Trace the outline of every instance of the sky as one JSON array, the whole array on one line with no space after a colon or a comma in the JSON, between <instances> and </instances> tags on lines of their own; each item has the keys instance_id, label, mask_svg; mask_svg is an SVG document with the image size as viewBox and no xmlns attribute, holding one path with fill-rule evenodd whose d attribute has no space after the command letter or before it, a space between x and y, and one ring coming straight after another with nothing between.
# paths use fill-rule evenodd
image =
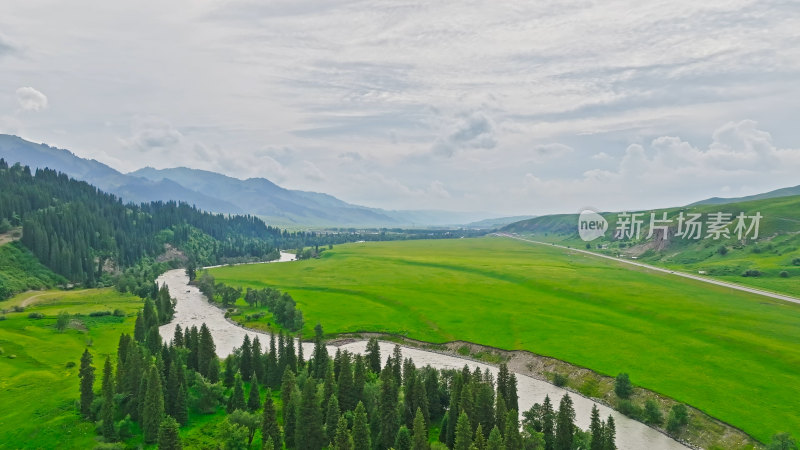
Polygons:
<instances>
[{"instance_id":1,"label":"sky","mask_svg":"<svg viewBox=\"0 0 800 450\"><path fill-rule=\"evenodd\" d=\"M217 171L238 178L265 177L287 188L326 192L352 203L389 209L441 209L509 215L575 212L587 206L608 211L681 205L712 196L740 196L800 184L800 2L792 0L658 1L378 1L374 0L84 1L4 0L0 6L0 132L63 148L126 172L147 166L162 168L181 166Z\"/></svg>"}]
</instances>

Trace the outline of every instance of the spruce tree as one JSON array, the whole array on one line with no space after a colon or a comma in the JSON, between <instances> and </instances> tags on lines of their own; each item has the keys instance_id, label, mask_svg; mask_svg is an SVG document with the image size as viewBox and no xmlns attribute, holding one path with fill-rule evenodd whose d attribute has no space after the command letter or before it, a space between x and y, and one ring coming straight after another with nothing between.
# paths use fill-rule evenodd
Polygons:
<instances>
[{"instance_id":1,"label":"spruce tree","mask_svg":"<svg viewBox=\"0 0 800 450\"><path fill-rule=\"evenodd\" d=\"M253 412L257 410L261 407L261 402L259 389L258 378L255 376L250 378L252 379L247 405L249 411Z\"/></svg>"},{"instance_id":2,"label":"spruce tree","mask_svg":"<svg viewBox=\"0 0 800 450\"><path fill-rule=\"evenodd\" d=\"M296 433L298 413L298 405L300 394L293 386L293 391L289 398L288 402L283 403L284 407L282 412L284 421L283 423L284 431L284 440L287 448L296 448ZM291 371L286 371L286 373L291 373Z\"/></svg>"},{"instance_id":3,"label":"spruce tree","mask_svg":"<svg viewBox=\"0 0 800 450\"><path fill-rule=\"evenodd\" d=\"M239 370L242 377L243 381L250 381L251 375L253 372L253 363L252 358L251 343L249 335L245 334L242 346L240 348L241 353L240 358Z\"/></svg>"},{"instance_id":4,"label":"spruce tree","mask_svg":"<svg viewBox=\"0 0 800 450\"><path fill-rule=\"evenodd\" d=\"M276 348L275 335L271 334L269 347L269 351L265 356L265 371L267 379L267 385L271 390L279 387L282 380L281 379L282 375L278 373L278 366ZM275 444L277 448L277 443L275 443Z\"/></svg>"},{"instance_id":5,"label":"spruce tree","mask_svg":"<svg viewBox=\"0 0 800 450\"><path fill-rule=\"evenodd\" d=\"M615 443L616 435L615 423L613 417L609 415L605 425L604 434L604 445L603 450L616 450L617 447Z\"/></svg>"},{"instance_id":6,"label":"spruce tree","mask_svg":"<svg viewBox=\"0 0 800 450\"><path fill-rule=\"evenodd\" d=\"M105 361L103 374L102 385L103 405L101 413L102 425L102 434L107 441L113 441L116 437L114 426L114 403L113 399L114 391L114 385L112 367L108 356Z\"/></svg>"},{"instance_id":7,"label":"spruce tree","mask_svg":"<svg viewBox=\"0 0 800 450\"><path fill-rule=\"evenodd\" d=\"M224 376L223 381L223 385L227 388L233 387L235 380L236 369L235 368L235 356L232 354L226 357L225 362Z\"/></svg>"},{"instance_id":8,"label":"spruce tree","mask_svg":"<svg viewBox=\"0 0 800 450\"><path fill-rule=\"evenodd\" d=\"M183 332L179 324L176 324L176 325L172 342L173 346L177 347L179 348L184 346L184 337Z\"/></svg>"},{"instance_id":9,"label":"spruce tree","mask_svg":"<svg viewBox=\"0 0 800 450\"><path fill-rule=\"evenodd\" d=\"M164 416L163 392L162 390L161 379L155 366L151 366L149 372L142 416L141 424L144 436L145 443L153 443L157 442L159 429Z\"/></svg>"},{"instance_id":10,"label":"spruce tree","mask_svg":"<svg viewBox=\"0 0 800 450\"><path fill-rule=\"evenodd\" d=\"M497 379L496 389L498 396L502 395L505 401L507 402L507 397L508 387L510 375L507 364L503 363L499 367ZM508 403L505 404L506 410L508 410Z\"/></svg>"},{"instance_id":11,"label":"spruce tree","mask_svg":"<svg viewBox=\"0 0 800 450\"><path fill-rule=\"evenodd\" d=\"M565 394L562 398L557 415L556 421L555 450L572 450L574 431L575 427L574 423L575 417L575 412L572 401L569 395Z\"/></svg>"},{"instance_id":12,"label":"spruce tree","mask_svg":"<svg viewBox=\"0 0 800 450\"><path fill-rule=\"evenodd\" d=\"M312 380L307 380L303 388L298 408L295 433L295 445L298 450L320 450L325 444L326 439L324 434L322 412L317 399L317 388L316 383Z\"/></svg>"},{"instance_id":13,"label":"spruce tree","mask_svg":"<svg viewBox=\"0 0 800 450\"><path fill-rule=\"evenodd\" d=\"M179 434L179 428L178 424L174 418L168 415L160 424L158 435L158 450L181 450L182 446Z\"/></svg>"},{"instance_id":14,"label":"spruce tree","mask_svg":"<svg viewBox=\"0 0 800 450\"><path fill-rule=\"evenodd\" d=\"M377 338L373 337L369 339L366 348L366 353L367 365L369 369L376 374L380 373L381 369L381 364L380 347Z\"/></svg>"},{"instance_id":15,"label":"spruce tree","mask_svg":"<svg viewBox=\"0 0 800 450\"><path fill-rule=\"evenodd\" d=\"M342 412L351 411L355 408L357 399L356 397L349 352L345 352L342 356L340 370L337 382L337 395Z\"/></svg>"},{"instance_id":16,"label":"spruce tree","mask_svg":"<svg viewBox=\"0 0 800 450\"><path fill-rule=\"evenodd\" d=\"M232 394L229 398L226 410L228 414L232 413L236 410L246 410L246 404L244 396L244 390L242 381L241 377L237 375Z\"/></svg>"},{"instance_id":17,"label":"spruce tree","mask_svg":"<svg viewBox=\"0 0 800 450\"><path fill-rule=\"evenodd\" d=\"M470 419L470 432L472 433L477 426L475 418L476 417L475 410L473 390L472 391L473 383L466 383L462 389L459 405L460 413L465 413Z\"/></svg>"},{"instance_id":18,"label":"spruce tree","mask_svg":"<svg viewBox=\"0 0 800 450\"><path fill-rule=\"evenodd\" d=\"M176 398L176 402L174 406L174 413L173 417L177 420L180 425L186 425L188 422L188 394L185 387L183 383L181 383L178 389L178 393Z\"/></svg>"},{"instance_id":19,"label":"spruce tree","mask_svg":"<svg viewBox=\"0 0 800 450\"><path fill-rule=\"evenodd\" d=\"M359 354L355 357L353 380L353 389L356 403L363 400L364 396L364 388L366 384L366 367L363 356Z\"/></svg>"},{"instance_id":20,"label":"spruce tree","mask_svg":"<svg viewBox=\"0 0 800 450\"><path fill-rule=\"evenodd\" d=\"M314 377L322 380L326 373L329 359L326 346L324 345L323 338L323 331L322 327L319 323L314 327L315 335L314 342L315 346L313 356L313 361Z\"/></svg>"},{"instance_id":21,"label":"spruce tree","mask_svg":"<svg viewBox=\"0 0 800 450\"><path fill-rule=\"evenodd\" d=\"M600 418L599 412L596 405L594 405L591 411L590 426L589 430L591 434L591 439L590 450L604 450L604 441L603 424Z\"/></svg>"},{"instance_id":22,"label":"spruce tree","mask_svg":"<svg viewBox=\"0 0 800 450\"><path fill-rule=\"evenodd\" d=\"M555 450L555 437L556 417L549 396L546 395L545 399L542 405L542 431L544 436L545 446L545 450Z\"/></svg>"},{"instance_id":23,"label":"spruce tree","mask_svg":"<svg viewBox=\"0 0 800 450\"><path fill-rule=\"evenodd\" d=\"M452 379L450 389L449 408L447 414L446 440L445 443L449 448L453 448L455 437L455 430L457 425L459 413L459 407L458 409L462 386L462 378L457 372Z\"/></svg>"},{"instance_id":24,"label":"spruce tree","mask_svg":"<svg viewBox=\"0 0 800 450\"><path fill-rule=\"evenodd\" d=\"M494 426L489 435L486 446L486 450L505 450L505 446L502 439L502 436L497 426Z\"/></svg>"},{"instance_id":25,"label":"spruce tree","mask_svg":"<svg viewBox=\"0 0 800 450\"><path fill-rule=\"evenodd\" d=\"M394 443L394 450L411 450L412 442L411 435L408 429L404 424L398 430Z\"/></svg>"},{"instance_id":26,"label":"spruce tree","mask_svg":"<svg viewBox=\"0 0 800 450\"><path fill-rule=\"evenodd\" d=\"M504 434L504 443L507 449L508 450L522 450L523 446L523 442L519 427L518 414L516 410L513 409L508 412L506 420L506 426Z\"/></svg>"},{"instance_id":27,"label":"spruce tree","mask_svg":"<svg viewBox=\"0 0 800 450\"><path fill-rule=\"evenodd\" d=\"M291 397L292 397L296 388L296 379L294 373L290 371L286 371L283 375L280 392L281 392L281 397L282 405L284 405L284 408L282 416L285 426L287 422L286 409L286 405L288 405Z\"/></svg>"},{"instance_id":28,"label":"spruce tree","mask_svg":"<svg viewBox=\"0 0 800 450\"><path fill-rule=\"evenodd\" d=\"M325 415L326 431L328 442L333 443L335 436L340 414L340 410L337 396L333 393L328 401Z\"/></svg>"},{"instance_id":29,"label":"spruce tree","mask_svg":"<svg viewBox=\"0 0 800 450\"><path fill-rule=\"evenodd\" d=\"M81 414L86 418L91 418L91 405L94 399L94 393L93 388L95 377L94 373L95 369L92 365L93 357L86 348L82 355L80 367L78 375L80 378L80 406Z\"/></svg>"},{"instance_id":30,"label":"spruce tree","mask_svg":"<svg viewBox=\"0 0 800 450\"><path fill-rule=\"evenodd\" d=\"M209 329L204 322L199 331L197 354L197 371L202 375L209 379L209 369L212 363L212 360L217 360L216 353L216 348Z\"/></svg>"},{"instance_id":31,"label":"spruce tree","mask_svg":"<svg viewBox=\"0 0 800 450\"><path fill-rule=\"evenodd\" d=\"M333 441L331 447L334 450L353 450L353 441L350 433L347 427L347 420L343 415L338 420Z\"/></svg>"},{"instance_id":32,"label":"spruce tree","mask_svg":"<svg viewBox=\"0 0 800 450\"><path fill-rule=\"evenodd\" d=\"M369 450L371 447L371 443L370 434L366 410L363 403L359 402L356 407L353 418L353 425L352 429L353 439L353 450Z\"/></svg>"},{"instance_id":33,"label":"spruce tree","mask_svg":"<svg viewBox=\"0 0 800 450\"><path fill-rule=\"evenodd\" d=\"M262 355L262 349L260 341L258 336L255 336L252 342L251 349L253 370L259 381L265 382L266 380Z\"/></svg>"},{"instance_id":34,"label":"spruce tree","mask_svg":"<svg viewBox=\"0 0 800 450\"><path fill-rule=\"evenodd\" d=\"M138 311L136 316L134 328L134 338L136 342L143 343L145 340L147 331L145 326L145 322L142 316L141 311Z\"/></svg>"},{"instance_id":35,"label":"spruce tree","mask_svg":"<svg viewBox=\"0 0 800 450\"><path fill-rule=\"evenodd\" d=\"M398 402L397 393L392 372L388 370L381 371L380 381L381 383L378 404L378 415L379 427L378 450L383 450L391 448L393 446L399 426L399 419L397 413L397 408Z\"/></svg>"},{"instance_id":36,"label":"spruce tree","mask_svg":"<svg viewBox=\"0 0 800 450\"><path fill-rule=\"evenodd\" d=\"M506 403L504 397L501 393L498 393L495 402L495 416L496 424L502 435L505 430L506 426L507 414Z\"/></svg>"},{"instance_id":37,"label":"spruce tree","mask_svg":"<svg viewBox=\"0 0 800 450\"><path fill-rule=\"evenodd\" d=\"M476 430L474 439L472 449L477 450L486 450L486 438L483 431L482 427L483 426L479 424Z\"/></svg>"},{"instance_id":38,"label":"spruce tree","mask_svg":"<svg viewBox=\"0 0 800 450\"><path fill-rule=\"evenodd\" d=\"M412 429L413 433L412 446L412 450L429 450L430 447L428 443L428 433L425 420L422 412L420 408L418 408L415 415Z\"/></svg>"},{"instance_id":39,"label":"spruce tree","mask_svg":"<svg viewBox=\"0 0 800 450\"><path fill-rule=\"evenodd\" d=\"M473 433L471 427L469 419L466 413L462 412L459 416L456 428L453 450L468 450L472 444L472 437Z\"/></svg>"},{"instance_id":40,"label":"spruce tree","mask_svg":"<svg viewBox=\"0 0 800 450\"><path fill-rule=\"evenodd\" d=\"M487 383L480 383L477 387L475 410L477 417L477 424L482 425L483 437L487 438L492 426L495 424L494 395L491 384Z\"/></svg>"},{"instance_id":41,"label":"spruce tree","mask_svg":"<svg viewBox=\"0 0 800 450\"><path fill-rule=\"evenodd\" d=\"M517 379L515 374L511 372L506 388L506 392L504 395L506 402L507 408L510 409L519 410L518 400Z\"/></svg>"},{"instance_id":42,"label":"spruce tree","mask_svg":"<svg viewBox=\"0 0 800 450\"><path fill-rule=\"evenodd\" d=\"M272 397L268 393L265 400L263 410L261 428L262 441L266 443L269 438L275 447L280 448L282 447L281 433L277 420L277 415Z\"/></svg>"}]
</instances>

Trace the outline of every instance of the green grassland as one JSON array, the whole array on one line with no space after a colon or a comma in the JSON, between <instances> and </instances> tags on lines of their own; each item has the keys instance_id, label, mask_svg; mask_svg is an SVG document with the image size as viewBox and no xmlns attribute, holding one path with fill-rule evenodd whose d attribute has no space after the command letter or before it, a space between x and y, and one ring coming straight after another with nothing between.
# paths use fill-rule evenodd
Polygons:
<instances>
[{"instance_id":1,"label":"green grassland","mask_svg":"<svg viewBox=\"0 0 800 450\"><path fill-rule=\"evenodd\" d=\"M272 285L291 294L306 317L305 335L319 321L329 333L376 331L400 334L425 341L440 342L460 339L506 349L522 349L560 359L610 375L628 371L635 383L687 403L740 428L763 441L779 431L797 432L800 410L800 305L782 302L559 249L496 237L476 239L349 244L326 251L321 259L287 263L220 267L211 271L217 280L230 285L259 288Z\"/></svg>"},{"instance_id":2,"label":"green grassland","mask_svg":"<svg viewBox=\"0 0 800 450\"><path fill-rule=\"evenodd\" d=\"M677 226L675 221L670 229L670 239L666 245L658 245L652 238L648 239L650 211L645 211L641 239L617 240L612 238L615 229L610 229L604 238L599 238L591 242L591 250L610 255L635 256L641 261L677 270L682 270L694 273L703 272L712 277L796 296L800 296L800 195L720 205L703 205L653 210L658 218L666 211L669 218L676 218L679 213L699 213L705 216L717 212L728 213L735 217L740 211L750 216L758 212L762 215L758 239L741 242L734 236L719 239L707 238L696 240L678 238L674 236ZM503 232L514 232L534 239L583 249L587 245L579 237L577 231L577 214L564 214L539 217L510 225L504 228ZM618 213L603 213L612 228L617 222ZM748 271L759 271L759 276L741 276Z\"/></svg>"},{"instance_id":3,"label":"green grassland","mask_svg":"<svg viewBox=\"0 0 800 450\"><path fill-rule=\"evenodd\" d=\"M59 284L65 284L67 280L51 271L40 263L33 254L18 242L12 242L5 245L0 245L0 300L6 299L16 293L31 289L37 289L52 288Z\"/></svg>"},{"instance_id":4,"label":"green grassland","mask_svg":"<svg viewBox=\"0 0 800 450\"><path fill-rule=\"evenodd\" d=\"M94 358L94 364L101 369L105 356L115 354L119 335L123 332L132 332L134 318L129 315L125 317L114 316L88 317L91 312L120 310L131 314L142 307L142 299L129 295L124 295L107 288L102 289L75 291L49 291L42 293L27 293L0 303L3 308L21 304L25 299L38 295L36 302L22 312L7 312L4 320L0 321L0 416L0 442L8 448L92 448L96 443L93 423L81 421L75 409L75 402L78 397L78 371L81 354L88 344ZM55 328L56 316L62 311L83 316L73 317L68 329L60 333ZM33 312L44 314L43 319L32 319L27 316ZM96 371L98 390L101 370ZM75 367L67 368L69 362L75 363Z\"/></svg>"}]
</instances>

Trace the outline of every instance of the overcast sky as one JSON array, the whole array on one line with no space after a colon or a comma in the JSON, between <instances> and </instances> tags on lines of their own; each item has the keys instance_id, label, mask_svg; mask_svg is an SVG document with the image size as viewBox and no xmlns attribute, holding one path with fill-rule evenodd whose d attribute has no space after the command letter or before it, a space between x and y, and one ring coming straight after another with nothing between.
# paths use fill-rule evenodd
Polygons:
<instances>
[{"instance_id":1,"label":"overcast sky","mask_svg":"<svg viewBox=\"0 0 800 450\"><path fill-rule=\"evenodd\" d=\"M673 206L712 196L739 196L800 183L800 1L680 1L353 1L339 0L175 1L72 1L4 0L0 6L0 131L63 148L126 172L148 165L159 168L182 166L218 171L238 178L265 177L285 187L329 193L349 202L387 208L440 209L515 214L574 212L587 205L604 210Z\"/></svg>"}]
</instances>

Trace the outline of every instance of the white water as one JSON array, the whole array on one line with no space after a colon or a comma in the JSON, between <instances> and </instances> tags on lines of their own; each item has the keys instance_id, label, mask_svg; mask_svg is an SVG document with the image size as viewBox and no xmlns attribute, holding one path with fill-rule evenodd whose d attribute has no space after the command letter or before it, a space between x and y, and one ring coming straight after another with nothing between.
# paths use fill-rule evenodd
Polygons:
<instances>
[{"instance_id":1,"label":"white water","mask_svg":"<svg viewBox=\"0 0 800 450\"><path fill-rule=\"evenodd\" d=\"M241 344L246 334L252 339L258 335L263 346L269 342L269 334L244 329L226 320L223 311L207 301L197 287L188 284L188 278L183 269L167 271L157 279L158 283L168 285L171 296L177 300L175 316L172 322L160 327L160 333L165 342L172 339L176 325L180 325L183 329L205 323L214 338L218 356L225 357ZM678 442L639 422L633 420L605 406L597 404L601 417L605 419L610 415L614 416L617 432L617 447L622 450L675 450L688 448ZM535 403L542 403L547 394L556 408L562 396L569 392L549 383L517 373L520 411L526 411ZM401 346L403 358L410 357L418 368L428 365L438 369L460 369L466 364L472 370L479 366L484 371L487 367L496 377L498 368L452 356ZM575 393L570 393L576 412L576 424L583 429L589 428L591 408L594 402ZM366 341L358 341L343 345L339 348L362 354L366 351ZM394 343L380 342L380 348L383 359L392 353ZM313 351L313 343L305 342L302 348L307 359ZM280 262L294 260L294 255L282 252ZM329 353L335 353L337 347L329 346Z\"/></svg>"}]
</instances>

